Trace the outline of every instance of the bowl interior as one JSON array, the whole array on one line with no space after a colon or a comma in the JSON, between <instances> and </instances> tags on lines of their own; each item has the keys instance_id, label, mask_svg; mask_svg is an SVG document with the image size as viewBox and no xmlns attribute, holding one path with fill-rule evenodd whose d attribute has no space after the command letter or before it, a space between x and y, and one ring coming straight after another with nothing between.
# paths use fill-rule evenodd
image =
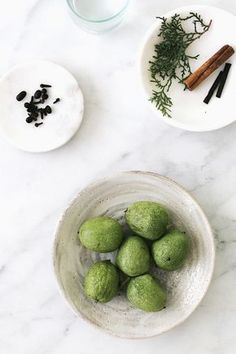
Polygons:
<instances>
[{"instance_id":1,"label":"bowl interior","mask_svg":"<svg viewBox=\"0 0 236 354\"><path fill-rule=\"evenodd\" d=\"M79 194L63 215L58 227L54 253L55 272L60 286L67 300L76 313L80 313L87 320L112 334L122 337L136 338L153 336L161 333L171 328L186 319L199 303L207 290L212 274L214 262L214 243L211 229L205 216L198 205L188 193L171 180L161 176L149 173L142 173L131 172L120 174L111 178L105 179L90 186ZM95 261L101 259L114 259L114 254L96 254L85 249L80 243L77 236L80 225L88 218L100 215L106 215L114 217L124 224L124 212L128 205L140 200L146 200L157 201L167 207L174 225L188 233L191 238L191 249L184 267L180 270L172 272L166 272L158 270L153 271L167 289L168 295L167 308L158 313L146 313L133 308L128 302L124 294L120 294L107 304L96 303L85 297L83 290L83 280L89 266Z\"/></svg>"}]
</instances>

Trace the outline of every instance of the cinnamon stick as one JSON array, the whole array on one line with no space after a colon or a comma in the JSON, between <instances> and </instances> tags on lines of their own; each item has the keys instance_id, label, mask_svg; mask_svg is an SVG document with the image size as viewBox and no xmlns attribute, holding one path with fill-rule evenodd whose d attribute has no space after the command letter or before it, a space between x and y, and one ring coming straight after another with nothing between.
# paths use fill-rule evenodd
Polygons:
<instances>
[{"instance_id":1,"label":"cinnamon stick","mask_svg":"<svg viewBox=\"0 0 236 354\"><path fill-rule=\"evenodd\" d=\"M185 84L189 90L193 90L195 88L208 77L218 68L234 54L234 50L231 46L227 45L225 45L193 73L184 81Z\"/></svg>"}]
</instances>

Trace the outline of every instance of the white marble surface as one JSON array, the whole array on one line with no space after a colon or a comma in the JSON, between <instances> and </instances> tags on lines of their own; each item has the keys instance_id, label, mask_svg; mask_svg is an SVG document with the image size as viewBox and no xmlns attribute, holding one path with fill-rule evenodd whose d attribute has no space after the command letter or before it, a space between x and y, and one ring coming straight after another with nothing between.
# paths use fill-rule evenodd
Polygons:
<instances>
[{"instance_id":1,"label":"white marble surface","mask_svg":"<svg viewBox=\"0 0 236 354\"><path fill-rule=\"evenodd\" d=\"M236 317L236 279L235 275L236 263L236 212L236 124L211 133L189 133L168 126L159 120L144 100L138 84L135 64L141 38L146 30L152 23L155 15L195 1L134 0L128 16L122 26L102 36L93 36L79 30L68 17L64 0L40 0L0 1L0 52L0 75L13 65L28 59L51 59L68 68L77 78L85 95L85 118L80 130L73 140L61 149L46 154L32 154L19 151L0 139L0 216L1 220L0 245L0 354L7 354L147 354L161 353L170 354L234 354L236 343L235 333ZM201 305L185 323L168 333L156 338L137 341L131 341L114 338L95 329L75 316L67 307L59 294L53 272L51 258L54 229L59 216L73 196L90 181L97 177L116 171L131 169L153 170L173 178L192 192L206 212L216 232L217 256L214 278L208 293ZM207 0L199 3L222 7L236 14L236 2L232 0Z\"/></svg>"}]
</instances>

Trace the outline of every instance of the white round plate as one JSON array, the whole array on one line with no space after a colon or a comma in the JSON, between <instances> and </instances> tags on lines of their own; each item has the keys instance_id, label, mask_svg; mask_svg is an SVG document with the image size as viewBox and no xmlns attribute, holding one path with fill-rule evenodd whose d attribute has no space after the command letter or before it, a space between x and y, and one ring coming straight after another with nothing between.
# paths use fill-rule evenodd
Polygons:
<instances>
[{"instance_id":1,"label":"white round plate","mask_svg":"<svg viewBox=\"0 0 236 354\"><path fill-rule=\"evenodd\" d=\"M170 125L190 131L208 131L221 128L235 121L236 117L234 113L234 103L236 92L236 53L227 61L233 64L230 71L221 99L214 96L208 104L202 103L220 70L220 68L193 91L183 90L183 85L176 83L171 87L170 94L173 102L171 118L163 117L161 112L156 109L155 105L150 102L153 108L163 121ZM184 16L190 12L196 12L200 14L207 24L212 18L212 24L210 29L200 39L195 41L188 49L188 54L193 55L200 54L198 60L191 60L191 67L193 72L196 69L224 45L227 44L232 45L236 51L236 41L235 37L236 29L236 16L218 8L207 6L192 5L187 7L178 8L164 15L164 17L169 18L175 14L180 14ZM151 97L152 91L156 87L150 81L149 63L154 53L154 45L160 40L157 36L159 32L161 21L157 19L154 24L148 32L146 36L141 50L139 63L141 79L147 101ZM161 14L157 13L155 15L159 16Z\"/></svg>"},{"instance_id":2,"label":"white round plate","mask_svg":"<svg viewBox=\"0 0 236 354\"><path fill-rule=\"evenodd\" d=\"M21 65L16 66L3 76L0 81L0 133L10 142L20 149L31 152L44 152L55 149L63 145L72 138L78 129L81 123L83 115L83 96L77 82L70 72L58 65L48 61L31 61ZM44 124L36 128L33 123L29 124L26 123L27 114L24 103L29 101L34 92L39 88L41 83L53 85L48 89L49 93L49 99L45 102L44 106L48 104L52 107L53 113L44 118ZM27 92L27 97L19 103L16 99L17 94L23 90ZM58 97L62 100L54 105L53 101Z\"/></svg>"},{"instance_id":3,"label":"white round plate","mask_svg":"<svg viewBox=\"0 0 236 354\"><path fill-rule=\"evenodd\" d=\"M212 231L205 215L197 203L184 189L168 178L153 173L137 172L124 172L97 182L91 185L81 192L69 206L61 218L57 229L54 250L54 269L61 290L74 312L98 327L116 336L131 338L146 338L160 334L183 322L194 310L198 305L207 291L213 272L215 251ZM127 207L134 202L141 200L149 200L159 202L168 208L172 222L177 227L187 232L191 239L191 248L184 267L178 271L170 272L161 271L156 268L151 269L167 289L168 296L166 309L155 313L146 313L140 310L133 308L122 293L106 304L96 303L86 297L83 290L84 277L90 265L95 261L101 259L110 259L114 261L115 253L105 254L99 254L85 249L78 240L78 231L81 225L86 219L100 215L106 215L114 217L124 224L124 213Z\"/></svg>"}]
</instances>

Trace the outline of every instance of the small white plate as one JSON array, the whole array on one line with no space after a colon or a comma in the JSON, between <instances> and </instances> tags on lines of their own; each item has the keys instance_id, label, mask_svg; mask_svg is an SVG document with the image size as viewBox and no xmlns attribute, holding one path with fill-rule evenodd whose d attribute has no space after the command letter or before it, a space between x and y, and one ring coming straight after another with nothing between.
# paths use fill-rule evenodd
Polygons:
<instances>
[{"instance_id":1,"label":"small white plate","mask_svg":"<svg viewBox=\"0 0 236 354\"><path fill-rule=\"evenodd\" d=\"M54 250L54 269L61 291L74 312L98 327L116 336L131 338L145 338L158 335L176 326L185 320L195 309L199 304L207 290L213 273L215 253L213 233L205 215L195 200L179 185L167 178L154 173L130 171L121 173L99 180L82 191L67 208L60 221L57 229ZM168 291L167 308L159 312L147 313L134 308L126 299L125 293L122 293L106 304L96 303L85 296L83 288L84 278L90 265L97 260L104 259L110 259L114 262L115 252L107 254L99 254L85 249L81 244L78 238L78 231L81 225L86 219L100 215L106 215L116 218L121 224L125 224L124 213L128 206L134 201L147 200L160 202L168 209L173 225L187 232L191 239L191 248L184 267L174 272L166 272L156 268L152 269Z\"/></svg>"},{"instance_id":2,"label":"small white plate","mask_svg":"<svg viewBox=\"0 0 236 354\"><path fill-rule=\"evenodd\" d=\"M172 112L172 118L163 117L160 111L157 110L154 104L150 103L156 112L167 124L187 130L192 131L208 131L221 128L235 121L236 119L234 103L236 95L236 53L227 61L233 64L230 71L223 93L221 98L213 97L208 105L202 102L220 70L220 68L193 91L183 90L183 86L175 83L170 91L170 95L173 101ZM212 19L211 29L189 47L188 54L193 55L200 54L198 60L191 60L191 67L193 72L197 68L224 45L229 43L236 51L236 41L235 37L236 29L236 16L218 8L207 6L192 5L176 9L164 15L164 17L169 18L175 14L187 15L190 11L200 13L207 24ZM140 58L140 71L142 83L147 101L151 96L152 90L156 87L150 81L149 63L154 53L154 46L159 40L157 36L159 32L161 21L157 19L146 35L141 51ZM155 15L160 16L157 12Z\"/></svg>"},{"instance_id":3,"label":"small white plate","mask_svg":"<svg viewBox=\"0 0 236 354\"><path fill-rule=\"evenodd\" d=\"M31 152L44 152L55 149L63 145L72 138L80 126L82 120L84 107L83 100L83 96L76 80L69 71L58 65L48 61L31 61L21 65L16 66L3 76L0 82L0 132L6 139L20 149ZM29 101L34 92L39 88L41 83L53 85L48 89L49 93L49 99L45 102L44 106L48 104L52 107L53 112L43 119L44 124L36 128L33 123L29 124L26 123L27 114L24 103ZM27 92L27 97L19 103L16 99L17 94L23 90ZM53 101L59 97L61 101L54 105Z\"/></svg>"}]
</instances>

